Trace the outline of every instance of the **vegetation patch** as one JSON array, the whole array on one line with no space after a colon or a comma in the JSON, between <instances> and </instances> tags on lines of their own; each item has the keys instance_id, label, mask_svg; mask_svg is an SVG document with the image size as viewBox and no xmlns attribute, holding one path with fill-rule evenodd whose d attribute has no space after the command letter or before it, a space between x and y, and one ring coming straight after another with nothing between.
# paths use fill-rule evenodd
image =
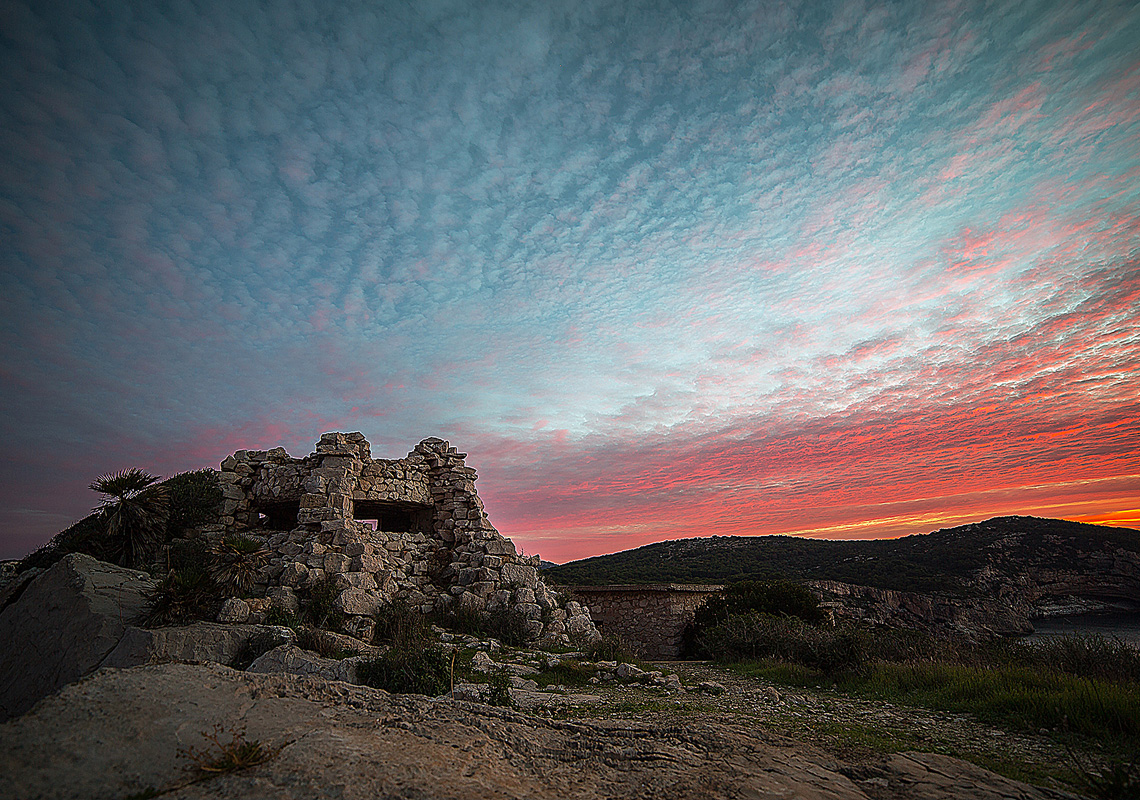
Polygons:
<instances>
[{"instance_id":1,"label":"vegetation patch","mask_svg":"<svg viewBox=\"0 0 1140 800\"><path fill-rule=\"evenodd\" d=\"M868 661L870 650L866 631L849 626L825 627L810 625L795 617L776 617L756 611L740 615L734 615L718 625L697 634L694 639L696 651L721 662L767 659L787 662L820 671L824 675L831 676L862 669Z\"/></svg>"},{"instance_id":2,"label":"vegetation patch","mask_svg":"<svg viewBox=\"0 0 1140 800\"><path fill-rule=\"evenodd\" d=\"M615 634L607 634L593 642L586 650L587 656L594 661L612 661L634 663L641 667L645 663L640 661L631 651L625 641Z\"/></svg>"},{"instance_id":3,"label":"vegetation patch","mask_svg":"<svg viewBox=\"0 0 1140 800\"><path fill-rule=\"evenodd\" d=\"M221 590L241 594L247 593L254 585L258 572L266 562L269 554L261 540L240 534L227 534L210 549L210 570L212 579Z\"/></svg>"},{"instance_id":4,"label":"vegetation patch","mask_svg":"<svg viewBox=\"0 0 1140 800\"><path fill-rule=\"evenodd\" d=\"M335 606L335 601L340 592L333 579L326 577L310 586L301 599L301 620L310 624L315 627L331 630L340 630L344 623L345 617Z\"/></svg>"},{"instance_id":5,"label":"vegetation patch","mask_svg":"<svg viewBox=\"0 0 1140 800\"><path fill-rule=\"evenodd\" d=\"M46 544L21 561L20 570L36 567L47 568L70 553L82 553L104 561L147 569L162 543L176 541L188 528L216 521L222 495L215 471L207 469L178 474L163 481L135 468L97 478L90 487L104 496L104 500L95 511L59 533Z\"/></svg>"},{"instance_id":6,"label":"vegetation patch","mask_svg":"<svg viewBox=\"0 0 1140 800\"><path fill-rule=\"evenodd\" d=\"M532 676L540 687L559 685L577 687L587 686L590 679L596 676L597 668L594 664L572 659L560 662L543 670L539 674Z\"/></svg>"},{"instance_id":7,"label":"vegetation patch","mask_svg":"<svg viewBox=\"0 0 1140 800\"><path fill-rule=\"evenodd\" d=\"M211 731L202 733L202 737L206 740L207 746L201 749L193 747L178 750L178 755L192 761L188 768L207 773L228 773L248 768L265 762L277 755L280 749L267 747L257 740L246 740L244 729L228 729L218 722Z\"/></svg>"},{"instance_id":8,"label":"vegetation patch","mask_svg":"<svg viewBox=\"0 0 1140 800\"><path fill-rule=\"evenodd\" d=\"M217 521L218 509L223 500L222 492L218 479L218 473L212 469L203 469L174 475L163 483L169 495L169 514L166 526L167 539L181 536L187 529Z\"/></svg>"},{"instance_id":9,"label":"vegetation patch","mask_svg":"<svg viewBox=\"0 0 1140 800\"><path fill-rule=\"evenodd\" d=\"M358 664L357 675L362 684L394 693L412 693L438 696L451 688L451 657L438 644L418 648L408 649L394 647L379 657L362 661Z\"/></svg>"},{"instance_id":10,"label":"vegetation patch","mask_svg":"<svg viewBox=\"0 0 1140 800\"><path fill-rule=\"evenodd\" d=\"M417 607L403 601L397 600L383 606L375 616L375 624L373 642L379 644L387 643L399 648L414 649L426 646L433 636L430 618Z\"/></svg>"},{"instance_id":11,"label":"vegetation patch","mask_svg":"<svg viewBox=\"0 0 1140 800\"><path fill-rule=\"evenodd\" d=\"M184 624L193 620L211 616L211 611L217 602L217 590L209 574L201 567L186 567L178 570L173 570L149 593L150 607L143 620L143 624L149 627Z\"/></svg>"},{"instance_id":12,"label":"vegetation patch","mask_svg":"<svg viewBox=\"0 0 1140 800\"><path fill-rule=\"evenodd\" d=\"M463 609L447 612L438 618L439 624L456 632L484 639L495 638L504 646L516 648L525 646L528 642L527 617L517 610L501 607L489 612Z\"/></svg>"}]
</instances>

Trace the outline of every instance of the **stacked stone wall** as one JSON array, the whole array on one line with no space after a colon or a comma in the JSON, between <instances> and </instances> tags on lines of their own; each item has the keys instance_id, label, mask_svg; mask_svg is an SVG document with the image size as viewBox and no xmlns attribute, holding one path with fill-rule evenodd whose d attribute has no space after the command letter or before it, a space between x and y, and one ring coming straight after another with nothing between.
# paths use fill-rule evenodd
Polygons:
<instances>
[{"instance_id":1,"label":"stacked stone wall","mask_svg":"<svg viewBox=\"0 0 1140 800\"><path fill-rule=\"evenodd\" d=\"M662 585L631 585L627 586L573 587L572 594L579 600L589 605L594 620L603 635L616 635L640 657L652 659L672 659L681 656L684 630L693 619L696 610L706 598L719 593L724 587L711 585L694 586L675 584Z\"/></svg>"},{"instance_id":2,"label":"stacked stone wall","mask_svg":"<svg viewBox=\"0 0 1140 800\"><path fill-rule=\"evenodd\" d=\"M322 436L313 455L294 460L281 448L264 451L238 451L222 462L220 476L224 499L222 523L226 533L241 533L263 539L271 553L259 586L265 593L286 598L330 579L337 590L335 606L347 616L350 632L368 639L374 615L386 604L398 599L430 612L456 608L473 612L507 612L522 615L529 637L555 644L580 643L598 637L587 607L567 602L539 579L536 557L525 558L491 524L475 489L476 471L465 464L466 455L439 438L424 439L403 459L371 459L369 442L359 433L331 433ZM378 504L367 506L425 520L424 530L378 531L353 518L356 503ZM261 512L284 503L296 504L296 519L290 530L272 530Z\"/></svg>"}]
</instances>

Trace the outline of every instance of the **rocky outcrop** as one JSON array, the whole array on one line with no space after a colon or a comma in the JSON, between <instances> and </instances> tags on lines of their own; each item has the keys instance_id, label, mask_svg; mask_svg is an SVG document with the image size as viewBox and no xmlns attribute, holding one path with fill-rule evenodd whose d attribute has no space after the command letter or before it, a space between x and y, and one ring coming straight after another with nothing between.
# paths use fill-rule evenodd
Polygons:
<instances>
[{"instance_id":1,"label":"rocky outcrop","mask_svg":"<svg viewBox=\"0 0 1140 800\"><path fill-rule=\"evenodd\" d=\"M104 563L85 555L71 554L29 582L17 598L0 613L0 641L4 644L0 657L0 721L26 712L38 699L94 670L118 644L126 631L147 606L146 593L154 587L153 581L146 574Z\"/></svg>"},{"instance_id":2,"label":"rocky outcrop","mask_svg":"<svg viewBox=\"0 0 1140 800\"><path fill-rule=\"evenodd\" d=\"M261 655L250 664L245 671L253 673L282 673L294 675L309 675L331 680L336 680L351 683L357 683L357 665L367 657L361 656L352 656L342 659L325 658L292 645L285 644Z\"/></svg>"},{"instance_id":3,"label":"rocky outcrop","mask_svg":"<svg viewBox=\"0 0 1140 800\"><path fill-rule=\"evenodd\" d=\"M284 627L256 625L228 625L200 622L185 626L148 629L131 626L126 629L118 643L98 666L123 668L146 664L176 661L198 662L207 661L229 665L241 660L251 647L261 652L293 642L294 632Z\"/></svg>"},{"instance_id":4,"label":"rocky outcrop","mask_svg":"<svg viewBox=\"0 0 1140 800\"><path fill-rule=\"evenodd\" d=\"M1033 633L1026 607L1016 607L1006 599L924 594L876 588L830 581L813 581L808 584L821 599L821 605L830 612L835 622L845 621L935 632L949 631L975 638L988 638L996 636Z\"/></svg>"},{"instance_id":5,"label":"rocky outcrop","mask_svg":"<svg viewBox=\"0 0 1140 800\"><path fill-rule=\"evenodd\" d=\"M0 721L23 714L42 698L102 667L124 667L172 661L213 662L230 665L293 641L293 632L287 628L259 625L225 625L202 622L186 626L146 629L133 625L149 606L148 593L155 585L147 575L100 561L85 555L71 554L31 580L18 598L0 613Z\"/></svg>"},{"instance_id":6,"label":"rocky outcrop","mask_svg":"<svg viewBox=\"0 0 1140 800\"><path fill-rule=\"evenodd\" d=\"M260 797L289 798L335 797L504 798L686 798L796 797L814 800L945 800L968 797L989 800L1044 800L1064 795L1030 787L944 755L905 754L879 758L878 763L848 764L809 746L711 716L582 722L551 720L473 703L399 695L309 676L257 675L211 665L173 664L103 671L41 703L29 714L0 726L0 797L97 800L156 793L178 800ZM238 730L277 754L259 766L229 774L187 772L190 763L179 751L210 748L203 736L219 727L224 742Z\"/></svg>"}]
</instances>

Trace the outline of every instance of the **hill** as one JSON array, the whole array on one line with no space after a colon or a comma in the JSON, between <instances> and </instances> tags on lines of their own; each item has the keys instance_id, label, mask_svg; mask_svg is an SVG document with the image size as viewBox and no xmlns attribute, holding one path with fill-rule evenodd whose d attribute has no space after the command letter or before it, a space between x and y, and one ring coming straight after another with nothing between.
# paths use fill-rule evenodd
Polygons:
<instances>
[{"instance_id":1,"label":"hill","mask_svg":"<svg viewBox=\"0 0 1140 800\"><path fill-rule=\"evenodd\" d=\"M964 593L975 587L980 574L1011 576L1031 571L1035 574L1111 571L1112 560L1123 550L1130 565L1140 558L1140 531L1027 516L1006 516L958 527L890 540L820 540L786 536L714 537L668 541L610 555L589 558L550 568L543 573L548 581L563 585L591 585L657 583L726 583L774 578L835 581L909 592Z\"/></svg>"}]
</instances>

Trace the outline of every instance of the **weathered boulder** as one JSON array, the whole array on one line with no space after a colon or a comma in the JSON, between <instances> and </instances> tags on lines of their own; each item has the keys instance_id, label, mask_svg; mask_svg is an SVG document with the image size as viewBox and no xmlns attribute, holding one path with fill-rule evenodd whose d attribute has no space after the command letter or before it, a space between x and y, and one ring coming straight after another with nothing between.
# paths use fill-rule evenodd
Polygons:
<instances>
[{"instance_id":1,"label":"weathered boulder","mask_svg":"<svg viewBox=\"0 0 1140 800\"><path fill-rule=\"evenodd\" d=\"M86 555L70 554L31 581L17 598L0 613L0 721L26 712L41 698L95 669L116 646L126 630L148 607L147 593L156 585L146 574L105 563Z\"/></svg>"},{"instance_id":2,"label":"weathered boulder","mask_svg":"<svg viewBox=\"0 0 1140 800\"><path fill-rule=\"evenodd\" d=\"M230 666L253 646L262 652L293 641L293 632L285 627L242 624L223 624L199 622L186 626L146 629L132 626L127 628L119 642L98 666L123 668L146 664L174 661L213 662Z\"/></svg>"},{"instance_id":3,"label":"weathered boulder","mask_svg":"<svg viewBox=\"0 0 1140 800\"><path fill-rule=\"evenodd\" d=\"M357 666L364 657L356 656L343 659L325 658L290 644L285 644L261 655L245 670L252 673L283 673L295 675L310 675L330 680L335 680L353 683L357 683Z\"/></svg>"}]
</instances>

